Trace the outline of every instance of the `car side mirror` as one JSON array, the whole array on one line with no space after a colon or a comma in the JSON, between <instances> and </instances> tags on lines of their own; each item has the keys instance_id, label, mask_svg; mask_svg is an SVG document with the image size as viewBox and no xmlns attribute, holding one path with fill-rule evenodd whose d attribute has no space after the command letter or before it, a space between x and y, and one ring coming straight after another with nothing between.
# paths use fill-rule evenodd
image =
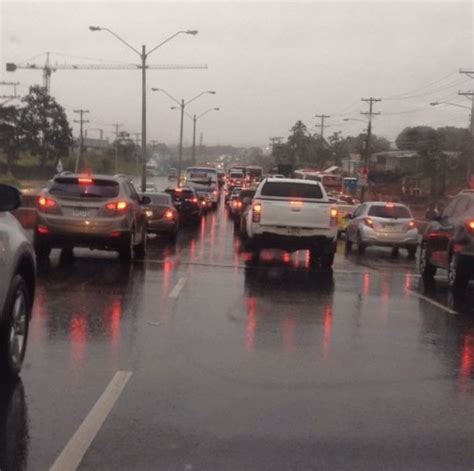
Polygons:
<instances>
[{"instance_id":1,"label":"car side mirror","mask_svg":"<svg viewBox=\"0 0 474 471\"><path fill-rule=\"evenodd\" d=\"M0 211L3 212L7 211L11 211L17 208L21 205L21 192L13 186L2 184L0 184Z\"/></svg>"},{"instance_id":2,"label":"car side mirror","mask_svg":"<svg viewBox=\"0 0 474 471\"><path fill-rule=\"evenodd\" d=\"M140 201L141 205L147 205L151 203L151 201L150 197L146 196L143 196Z\"/></svg>"}]
</instances>

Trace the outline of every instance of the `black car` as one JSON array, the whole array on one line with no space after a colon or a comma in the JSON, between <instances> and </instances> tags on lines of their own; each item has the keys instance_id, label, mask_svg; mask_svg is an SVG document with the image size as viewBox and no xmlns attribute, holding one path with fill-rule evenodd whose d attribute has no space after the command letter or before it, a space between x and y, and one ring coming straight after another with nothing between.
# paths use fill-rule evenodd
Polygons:
<instances>
[{"instance_id":1,"label":"black car","mask_svg":"<svg viewBox=\"0 0 474 471\"><path fill-rule=\"evenodd\" d=\"M433 278L438 268L447 269L449 286L453 288L465 288L474 272L474 191L463 191L450 202L441 215L432 214L432 220L427 227L422 239L419 263L420 272L426 281Z\"/></svg>"},{"instance_id":2,"label":"black car","mask_svg":"<svg viewBox=\"0 0 474 471\"><path fill-rule=\"evenodd\" d=\"M244 214L248 206L251 205L254 196L257 190L251 189L243 189L235 200L232 200L230 205L231 207L231 216L233 217L236 228L240 227L242 215Z\"/></svg>"},{"instance_id":3,"label":"black car","mask_svg":"<svg viewBox=\"0 0 474 471\"><path fill-rule=\"evenodd\" d=\"M199 223L203 213L201 204L198 196L194 188L184 187L178 188L169 188L164 191L169 194L170 194L174 204L179 214L181 223L184 224L188 222Z\"/></svg>"},{"instance_id":4,"label":"black car","mask_svg":"<svg viewBox=\"0 0 474 471\"><path fill-rule=\"evenodd\" d=\"M147 219L147 232L154 234L166 234L172 241L176 240L179 226L179 215L172 201L172 196L166 193L156 192L158 193L149 193L141 194L142 197L147 196L150 201L145 207L145 212Z\"/></svg>"}]
</instances>

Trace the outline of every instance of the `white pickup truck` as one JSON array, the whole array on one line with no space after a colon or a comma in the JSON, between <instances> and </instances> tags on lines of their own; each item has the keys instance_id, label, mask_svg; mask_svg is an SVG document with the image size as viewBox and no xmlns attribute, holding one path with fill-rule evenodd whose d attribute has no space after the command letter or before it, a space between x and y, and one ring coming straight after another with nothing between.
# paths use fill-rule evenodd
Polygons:
<instances>
[{"instance_id":1,"label":"white pickup truck","mask_svg":"<svg viewBox=\"0 0 474 471\"><path fill-rule=\"evenodd\" d=\"M256 258L261 249L274 248L279 248L290 252L300 250L309 250L311 255L310 259L312 263L327 269L332 266L336 250L338 226L338 218L337 205L329 201L325 189L319 182L299 179L277 178L267 178L259 184L251 206L245 216L243 231L245 235L245 249L251 251Z\"/></svg>"}]
</instances>

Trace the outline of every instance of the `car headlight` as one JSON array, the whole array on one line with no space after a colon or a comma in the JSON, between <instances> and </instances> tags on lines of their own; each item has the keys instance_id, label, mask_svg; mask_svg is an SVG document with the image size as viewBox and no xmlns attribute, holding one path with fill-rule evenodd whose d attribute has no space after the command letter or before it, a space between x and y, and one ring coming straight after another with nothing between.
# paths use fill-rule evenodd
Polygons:
<instances>
[{"instance_id":1,"label":"car headlight","mask_svg":"<svg viewBox=\"0 0 474 471\"><path fill-rule=\"evenodd\" d=\"M146 217L152 217L153 215L153 211L149 210L147 210L145 211Z\"/></svg>"}]
</instances>

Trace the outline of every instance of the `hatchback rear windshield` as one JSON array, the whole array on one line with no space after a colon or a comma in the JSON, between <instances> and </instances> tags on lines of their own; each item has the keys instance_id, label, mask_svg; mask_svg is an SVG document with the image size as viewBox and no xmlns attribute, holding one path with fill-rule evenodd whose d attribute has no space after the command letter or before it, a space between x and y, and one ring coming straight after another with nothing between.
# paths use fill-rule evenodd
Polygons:
<instances>
[{"instance_id":1,"label":"hatchback rear windshield","mask_svg":"<svg viewBox=\"0 0 474 471\"><path fill-rule=\"evenodd\" d=\"M323 198L323 195L320 186L315 184L310 184L287 182L267 182L263 186L261 192L261 196L266 196L290 198L317 199Z\"/></svg>"},{"instance_id":2,"label":"hatchback rear windshield","mask_svg":"<svg viewBox=\"0 0 474 471\"><path fill-rule=\"evenodd\" d=\"M171 203L170 197L169 195L151 194L147 193L144 195L149 197L151 201L151 204L156 205L170 205Z\"/></svg>"},{"instance_id":3,"label":"hatchback rear windshield","mask_svg":"<svg viewBox=\"0 0 474 471\"><path fill-rule=\"evenodd\" d=\"M239 172L233 172L230 174L230 178L243 178L243 173Z\"/></svg>"},{"instance_id":4,"label":"hatchback rear windshield","mask_svg":"<svg viewBox=\"0 0 474 471\"><path fill-rule=\"evenodd\" d=\"M103 180L91 178L58 178L54 180L49 191L50 194L64 197L79 198L104 198L104 199L117 197L119 193L119 184L112 180Z\"/></svg>"},{"instance_id":5,"label":"hatchback rear windshield","mask_svg":"<svg viewBox=\"0 0 474 471\"><path fill-rule=\"evenodd\" d=\"M376 217L394 219L407 219L412 217L407 207L401 206L370 206L368 213L369 216Z\"/></svg>"}]
</instances>

